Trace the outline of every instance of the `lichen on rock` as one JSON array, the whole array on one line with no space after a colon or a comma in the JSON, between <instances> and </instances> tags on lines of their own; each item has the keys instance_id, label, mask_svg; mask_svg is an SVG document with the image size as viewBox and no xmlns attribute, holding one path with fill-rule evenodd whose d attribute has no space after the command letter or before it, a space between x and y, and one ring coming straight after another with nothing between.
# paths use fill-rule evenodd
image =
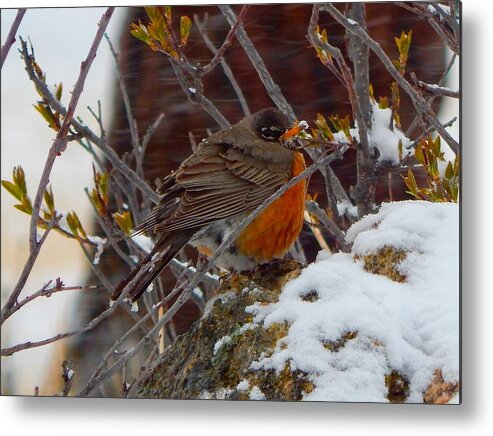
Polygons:
<instances>
[{"instance_id":1,"label":"lichen on rock","mask_svg":"<svg viewBox=\"0 0 493 436\"><path fill-rule=\"evenodd\" d=\"M288 363L280 373L273 370L253 370L250 364L263 356L271 354L277 342L286 334L289 326L285 323L275 323L265 329L260 325L252 324L252 315L245 311L246 307L255 304L266 305L276 301L285 283L300 274L301 265L294 261L280 261L262 266L248 275L242 274L233 274L221 284L216 296L209 301L203 316L192 328L189 332L179 337L157 360L151 372L140 384L136 393L136 397L153 398L205 398L291 400L299 400L304 392L309 392L313 387L306 374L299 371L291 371Z\"/></svg>"},{"instance_id":2,"label":"lichen on rock","mask_svg":"<svg viewBox=\"0 0 493 436\"><path fill-rule=\"evenodd\" d=\"M365 270L372 273L386 276L390 279L397 282L404 282L406 278L399 270L399 266L406 257L406 252L402 250L396 249L390 246L385 246L375 252L366 254L362 256L355 255L355 259L359 259L362 258Z\"/></svg>"}]
</instances>

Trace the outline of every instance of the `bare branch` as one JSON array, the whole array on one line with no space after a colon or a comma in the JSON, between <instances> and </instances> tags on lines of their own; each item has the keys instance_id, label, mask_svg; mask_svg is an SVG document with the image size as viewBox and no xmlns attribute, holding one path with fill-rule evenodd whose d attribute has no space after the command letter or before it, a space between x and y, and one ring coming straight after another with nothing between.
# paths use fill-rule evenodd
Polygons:
<instances>
[{"instance_id":1,"label":"bare branch","mask_svg":"<svg viewBox=\"0 0 493 436\"><path fill-rule=\"evenodd\" d=\"M101 102L99 99L97 103L98 105L98 114L96 114L90 106L86 106L89 111L93 116L98 123L100 130L100 134L103 139L106 137L106 131L105 131L102 119Z\"/></svg>"},{"instance_id":2,"label":"bare branch","mask_svg":"<svg viewBox=\"0 0 493 436\"><path fill-rule=\"evenodd\" d=\"M15 38L17 31L25 13L27 9L23 8L19 8L13 23L4 44L1 48L0 61L0 69L2 68L5 60L6 59L11 47L14 43L16 39Z\"/></svg>"},{"instance_id":3,"label":"bare branch","mask_svg":"<svg viewBox=\"0 0 493 436\"><path fill-rule=\"evenodd\" d=\"M101 323L105 319L112 315L119 306L123 303L126 293L122 293L122 295L105 310L82 327L82 328L63 333L58 334L40 341L30 341L18 344L11 347L2 348L0 352L0 356L10 356L15 353L23 350L41 347L60 340L85 333L93 329ZM89 261L95 272L100 273L100 271L94 267L89 255L82 244L80 245ZM103 285L111 291L111 287L103 277ZM144 328L142 324L140 328Z\"/></svg>"},{"instance_id":4,"label":"bare branch","mask_svg":"<svg viewBox=\"0 0 493 436\"><path fill-rule=\"evenodd\" d=\"M410 146L410 148L415 148L419 143L422 138L436 130L434 128L430 126L423 132L418 136ZM451 126L456 122L458 118L455 116L447 122L443 124L443 127L446 128Z\"/></svg>"},{"instance_id":5,"label":"bare branch","mask_svg":"<svg viewBox=\"0 0 493 436\"><path fill-rule=\"evenodd\" d=\"M149 142L152 136L155 132L161 123L164 117L164 113L160 113L159 115L152 125L149 126L143 138L141 148L142 146L142 155L145 155L145 152Z\"/></svg>"},{"instance_id":6,"label":"bare branch","mask_svg":"<svg viewBox=\"0 0 493 436\"><path fill-rule=\"evenodd\" d=\"M135 264L129 257L129 256L122 251L114 237L112 230L109 225L103 217L101 217L91 201L89 192L87 188L84 188L84 191L90 202L93 207L94 215L98 223L104 232L110 244L115 251L120 257L123 260L132 268Z\"/></svg>"},{"instance_id":7,"label":"bare branch","mask_svg":"<svg viewBox=\"0 0 493 436\"><path fill-rule=\"evenodd\" d=\"M158 303L144 316L133 326L120 337L110 348L106 353L98 366L85 385L77 395L79 397L87 396L102 380L98 378L102 371L107 367L109 359L114 355L116 351L126 339L127 339L147 322L152 317L157 314L160 309L180 292L185 284L177 282L177 285L163 300Z\"/></svg>"}]
</instances>

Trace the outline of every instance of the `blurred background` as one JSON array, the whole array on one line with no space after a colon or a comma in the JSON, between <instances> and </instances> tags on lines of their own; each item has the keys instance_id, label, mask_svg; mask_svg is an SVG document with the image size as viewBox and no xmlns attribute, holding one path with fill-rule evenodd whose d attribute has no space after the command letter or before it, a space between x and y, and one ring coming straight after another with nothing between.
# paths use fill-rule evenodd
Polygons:
<instances>
[{"instance_id":1,"label":"blurred background","mask_svg":"<svg viewBox=\"0 0 493 436\"><path fill-rule=\"evenodd\" d=\"M25 171L28 191L33 199L47 154L55 135L32 106L39 98L25 71L18 50L20 46L18 40L11 49L1 72L1 178L11 180L13 167L20 164ZM64 86L63 104L68 104L70 92L78 76L80 63L86 56L97 28L97 24L105 8L48 8L44 9L28 9L17 33L32 42L38 62L47 74L47 82L50 86L62 82ZM77 295L68 293L53 294L50 299L36 300L18 312L2 326L2 345L6 346L30 340L40 340L77 325ZM92 184L92 165L90 155L73 142L56 162L50 179L58 209L63 213L76 210L84 224L91 230L92 208L81 188ZM48 239L20 297L32 294L50 280L61 277L67 285L81 284L86 280L88 269L87 261L76 243L54 233ZM1 188L1 290L3 303L18 279L28 255L28 231L30 217L14 208L15 199ZM35 385L43 392L49 368L56 361L59 369L64 353L63 343L55 343L44 347L25 351L2 359L2 393L33 395ZM107 122L112 117L114 96L113 86L114 62L107 44L103 41L87 79L76 113L93 129L97 130L97 123L86 107L97 108L97 101L101 100L104 118ZM115 43L119 39L126 11L122 8L116 11L106 31ZM12 9L1 9L1 39L2 45L18 10ZM55 394L53 387L44 392Z\"/></svg>"},{"instance_id":2,"label":"blurred background","mask_svg":"<svg viewBox=\"0 0 493 436\"><path fill-rule=\"evenodd\" d=\"M190 153L189 131L199 141L218 126L201 108L190 103L177 82L165 56L155 52L129 34L130 23L146 18L142 8L117 8L107 32L120 56L122 69L140 134L163 112L165 117L149 146L143 168L149 181L169 173ZM317 113L346 115L352 113L346 92L328 70L320 64L305 38L312 5L285 4L281 5L255 5L248 11L245 27L272 75L299 118L312 123ZM11 179L12 166L21 164L25 171L29 193L33 196L54 134L31 105L37 101L37 95L23 68L15 43L2 69L1 94L1 179ZM28 9L17 34L31 39L38 62L46 73L50 86L63 81L65 104L93 38L103 8L62 8L56 9ZM60 365L68 357L76 357L77 383L81 383L98 362L102 352L119 336L106 322L90 334L44 347L20 352L2 360L2 394L32 395L37 385L41 395L55 395L61 388ZM392 58L399 56L393 39L403 31L414 30L407 71L415 71L420 79L431 84L438 81L451 54L425 21L392 3L374 3L367 6L367 23L369 32ZM5 323L2 329L2 347L30 340L38 340L78 326L100 312L107 304L107 296L62 293L45 300L38 299L21 310ZM105 126L109 133L108 142L120 154L130 149L130 133L114 74L114 62L104 39L89 75L76 113L94 130L98 131L97 123L85 106L97 107L97 100L101 101ZM76 210L85 228L97 233L92 216L92 209L82 189L92 186L92 169L90 156L73 142L56 162L51 178L57 209L63 213ZM52 233L46 244L22 295L28 295L38 290L46 282L60 276L68 286L96 282L77 243ZM1 220L2 302L7 297L18 278L27 256L29 217L13 208L14 199L2 189L1 198ZM272 103L240 45L235 41L226 54L226 58L253 112ZM206 96L214 102L230 122L235 122L243 116L242 110L221 68L217 67L204 81ZM207 33L216 47L220 46L230 27L215 6L181 6L173 9L175 19L187 14L192 20L195 14L202 20L208 14ZM186 52L190 59L205 65L212 56L193 24ZM390 77L373 55L370 76L376 95L389 95ZM334 168L346 188L355 183L354 156L349 155ZM103 255L102 265L113 284L126 270L108 249ZM321 24L327 28L330 42L344 49L344 35L328 14L321 14ZM179 314L176 324L178 333L187 329L199 314L197 307L190 303ZM436 99L436 108L444 122L458 115L458 101ZM2 44L16 14L16 10L1 10L1 38ZM300 236L309 261L313 261L318 247L307 230ZM414 117L414 111L402 92L401 120L405 128ZM449 75L447 86L458 90L458 61ZM395 198L406 198L400 177L393 177ZM310 193L324 193L319 180L315 177L310 184ZM385 202L388 189L383 180L376 198ZM458 121L448 130L458 139Z\"/></svg>"}]
</instances>

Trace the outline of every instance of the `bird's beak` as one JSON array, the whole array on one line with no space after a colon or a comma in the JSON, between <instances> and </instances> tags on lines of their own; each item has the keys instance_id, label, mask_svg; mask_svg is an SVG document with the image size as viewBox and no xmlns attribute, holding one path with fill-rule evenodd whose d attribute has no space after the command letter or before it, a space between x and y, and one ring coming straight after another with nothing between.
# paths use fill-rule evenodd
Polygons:
<instances>
[{"instance_id":1,"label":"bird's beak","mask_svg":"<svg viewBox=\"0 0 493 436\"><path fill-rule=\"evenodd\" d=\"M305 130L309 125L304 121L300 121L297 125L287 130L281 135L280 139L283 144L288 148L293 150L298 149L304 147L294 138L301 132Z\"/></svg>"},{"instance_id":2,"label":"bird's beak","mask_svg":"<svg viewBox=\"0 0 493 436\"><path fill-rule=\"evenodd\" d=\"M298 125L295 126L289 129L282 134L280 138L283 142L297 135L303 130L304 130L302 126Z\"/></svg>"}]
</instances>

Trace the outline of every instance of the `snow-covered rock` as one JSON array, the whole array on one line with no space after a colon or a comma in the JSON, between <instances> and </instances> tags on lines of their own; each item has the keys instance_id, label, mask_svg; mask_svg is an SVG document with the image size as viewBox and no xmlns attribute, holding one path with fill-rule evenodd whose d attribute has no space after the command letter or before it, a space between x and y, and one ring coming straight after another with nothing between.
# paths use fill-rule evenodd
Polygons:
<instances>
[{"instance_id":1,"label":"snow-covered rock","mask_svg":"<svg viewBox=\"0 0 493 436\"><path fill-rule=\"evenodd\" d=\"M246 309L254 315L254 321L266 328L275 323L286 323L290 326L286 336L277 343L273 353L253 363L253 368L282 370L288 361L291 369L308 373L314 386L313 391L304 396L305 400L352 401L388 401L392 381L402 384L402 395L396 399L421 403L438 370L442 374L444 383L456 386L459 379L459 209L457 204L410 201L383 205L379 213L365 217L348 231L347 239L353 246L351 255L342 253L330 256L307 267L300 276L287 284L276 303L268 305L254 305Z\"/></svg>"},{"instance_id":2,"label":"snow-covered rock","mask_svg":"<svg viewBox=\"0 0 493 436\"><path fill-rule=\"evenodd\" d=\"M363 402L458 402L459 378L459 209L457 204L410 201L383 205L378 213L364 217L347 232L347 241L352 244L352 252L318 256L317 261L302 270L294 261L287 261L264 267L248 275L233 274L221 285L216 298L210 301L200 322L160 356L154 370L140 386L137 396L152 397L340 401Z\"/></svg>"}]
</instances>

